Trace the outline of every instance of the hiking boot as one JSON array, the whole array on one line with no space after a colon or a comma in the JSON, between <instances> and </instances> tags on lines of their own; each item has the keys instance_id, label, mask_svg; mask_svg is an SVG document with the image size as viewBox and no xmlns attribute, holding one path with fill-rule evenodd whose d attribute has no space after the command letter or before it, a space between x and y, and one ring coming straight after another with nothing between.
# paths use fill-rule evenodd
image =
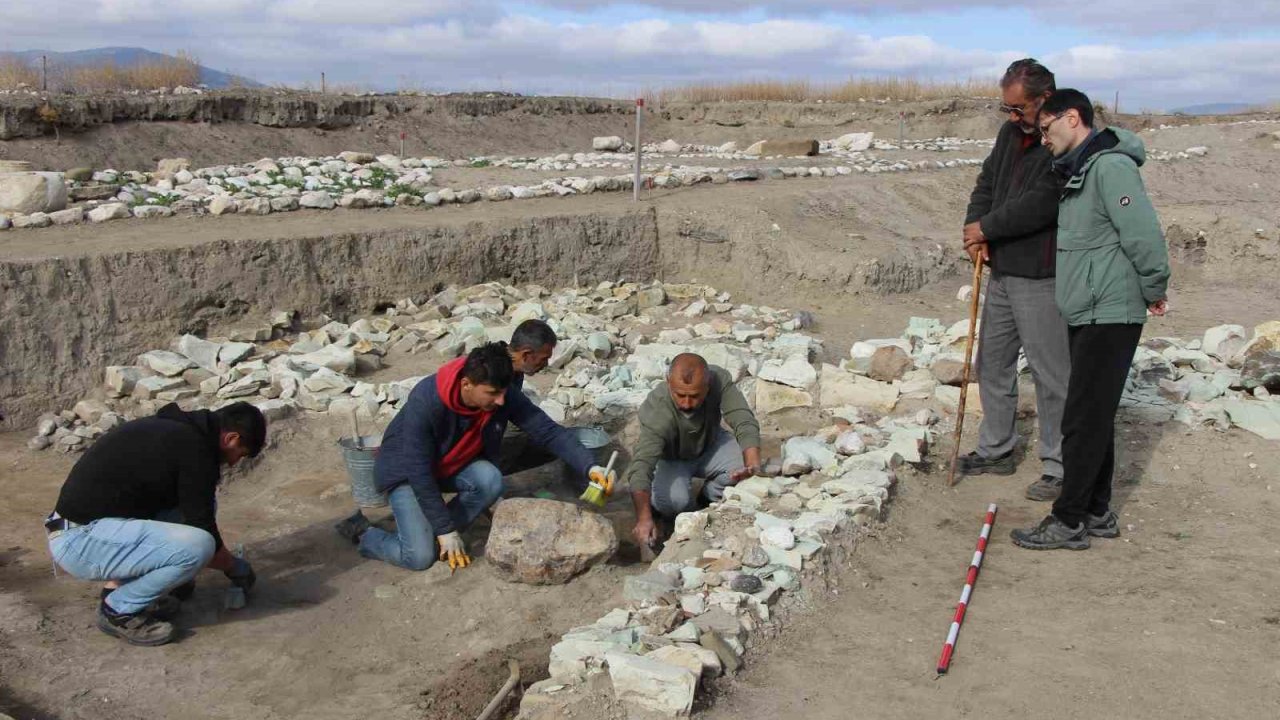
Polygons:
<instances>
[{"instance_id":1,"label":"hiking boot","mask_svg":"<svg viewBox=\"0 0 1280 720\"><path fill-rule=\"evenodd\" d=\"M1016 466L1012 452L993 458L984 458L975 451L959 457L957 468L962 475L990 474L1003 475L1015 474Z\"/></svg>"},{"instance_id":2,"label":"hiking boot","mask_svg":"<svg viewBox=\"0 0 1280 720\"><path fill-rule=\"evenodd\" d=\"M1048 475L1042 475L1040 479L1028 486L1025 492L1025 498L1036 501L1055 501L1061 493L1064 479Z\"/></svg>"},{"instance_id":3,"label":"hiking boot","mask_svg":"<svg viewBox=\"0 0 1280 720\"><path fill-rule=\"evenodd\" d=\"M1037 550L1062 549L1082 550L1090 548L1089 535L1083 522L1073 528L1065 524L1053 515L1048 515L1036 528L1016 529L1011 532L1012 542L1022 548Z\"/></svg>"},{"instance_id":4,"label":"hiking boot","mask_svg":"<svg viewBox=\"0 0 1280 720\"><path fill-rule=\"evenodd\" d=\"M1114 511L1108 510L1103 516L1088 515L1085 521L1085 524L1088 535L1101 538L1116 538L1120 536L1118 524L1118 516Z\"/></svg>"},{"instance_id":5,"label":"hiking boot","mask_svg":"<svg viewBox=\"0 0 1280 720\"><path fill-rule=\"evenodd\" d=\"M133 645L146 646L156 646L165 644L171 641L176 634L173 624L154 618L145 611L130 615L114 613L105 602L100 605L97 621L98 628L106 634L120 638Z\"/></svg>"},{"instance_id":6,"label":"hiking boot","mask_svg":"<svg viewBox=\"0 0 1280 720\"><path fill-rule=\"evenodd\" d=\"M177 598L167 594L158 598L150 603L143 612L161 621L168 621L176 617L181 609L181 601ZM104 601L115 590L112 588L102 588L100 599Z\"/></svg>"},{"instance_id":7,"label":"hiking boot","mask_svg":"<svg viewBox=\"0 0 1280 720\"><path fill-rule=\"evenodd\" d=\"M361 538L365 531L369 529L371 524L361 511L357 510L355 514L344 519L335 525L334 528L339 535L350 542L354 545L359 545Z\"/></svg>"}]
</instances>

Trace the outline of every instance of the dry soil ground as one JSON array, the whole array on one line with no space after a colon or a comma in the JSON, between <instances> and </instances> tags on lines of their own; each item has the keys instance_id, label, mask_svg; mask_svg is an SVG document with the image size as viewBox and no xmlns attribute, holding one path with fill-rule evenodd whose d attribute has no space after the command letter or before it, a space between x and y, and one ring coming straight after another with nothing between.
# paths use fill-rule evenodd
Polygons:
<instances>
[{"instance_id":1,"label":"dry soil ground","mask_svg":"<svg viewBox=\"0 0 1280 720\"><path fill-rule=\"evenodd\" d=\"M1277 446L1249 435L1121 422L1119 500L1124 535L1081 553L1020 551L1006 542L1008 529L1038 520L1044 508L1021 499L1021 488L1039 472L1032 457L1014 478L968 480L950 491L937 468L908 475L877 537L861 545L840 594L750 659L744 674L719 683L707 717L913 717L1107 715L1140 718L1260 718L1280 715L1280 543L1270 530L1277 507ZM48 512L74 457L25 450L26 433L0 436L0 709L19 718L469 718L502 682L506 657L519 658L527 682L538 677L554 636L620 602L621 576L636 569L634 548L565 587L537 588L502 583L484 563L452 576L442 567L416 574L361 560L328 527L351 509L333 442L338 429L309 421L282 423L265 458L228 478L219 511L229 538L245 542L261 578L250 608L234 613L220 609L225 580L210 574L183 615L183 641L160 649L127 648L92 629L95 587L51 572L39 519ZM703 252L678 243L663 246L670 279L698 279L732 290L737 300L813 310L831 357L842 355L854 338L896 336L910 315L960 319L959 272L906 296L850 295L848 280L869 246L884 254L897 242L937 242L952 257L972 170L776 186L697 188L654 196L653 202L750 228ZM1144 136L1153 147L1174 150L1207 144L1208 158L1148 166L1146 178L1164 222L1208 233L1208 261L1175 263L1173 314L1148 326L1147 335L1196 336L1211 325L1275 320L1280 217L1275 200L1275 152L1258 135L1276 126L1193 127ZM400 212L271 216L255 227L249 218L215 218L3 235L6 259L100 252L214 239L261 230L269 236L423 220ZM995 501L1002 510L951 674L937 681L932 671L986 503ZM448 209L439 217L460 220L536 209L533 202ZM623 203L621 198L589 197L557 201L565 213ZM516 479L518 491L557 486L547 471ZM625 501L609 508L620 530L630 521ZM470 537L479 547L487 530L481 522Z\"/></svg>"}]
</instances>

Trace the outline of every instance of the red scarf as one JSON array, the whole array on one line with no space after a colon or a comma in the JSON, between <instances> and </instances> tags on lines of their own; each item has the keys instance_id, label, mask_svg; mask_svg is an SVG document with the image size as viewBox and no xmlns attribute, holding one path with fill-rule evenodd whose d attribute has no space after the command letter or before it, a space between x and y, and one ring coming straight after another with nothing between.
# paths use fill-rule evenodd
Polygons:
<instances>
[{"instance_id":1,"label":"red scarf","mask_svg":"<svg viewBox=\"0 0 1280 720\"><path fill-rule=\"evenodd\" d=\"M466 407L460 399L461 374L466 358L461 357L447 363L439 369L436 375L436 386L438 394L447 409L466 418L471 418L471 423L458 441L439 462L435 470L438 480L454 476L483 451L482 431L492 415L492 411L487 411Z\"/></svg>"}]
</instances>

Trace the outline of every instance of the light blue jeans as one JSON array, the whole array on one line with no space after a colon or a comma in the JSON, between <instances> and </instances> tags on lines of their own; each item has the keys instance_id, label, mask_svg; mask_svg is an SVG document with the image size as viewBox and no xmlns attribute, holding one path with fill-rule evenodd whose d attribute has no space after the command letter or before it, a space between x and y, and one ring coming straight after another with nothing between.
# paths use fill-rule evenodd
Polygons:
<instances>
[{"instance_id":1,"label":"light blue jeans","mask_svg":"<svg viewBox=\"0 0 1280 720\"><path fill-rule=\"evenodd\" d=\"M123 581L122 585L107 596L106 602L116 613L131 614L139 612L171 589L192 579L209 563L215 552L215 540L209 532L192 526L156 520L102 518L86 525L74 527L50 538L49 547L54 561L70 575L82 580Z\"/></svg>"},{"instance_id":2,"label":"light blue jeans","mask_svg":"<svg viewBox=\"0 0 1280 720\"><path fill-rule=\"evenodd\" d=\"M383 561L396 566L412 570L426 570L437 560L436 534L424 513L411 486L405 482L388 492L388 500L396 522L396 531L394 535L376 527L371 527L362 535L359 550L363 556ZM458 493L446 506L455 528L460 533L470 526L478 516L500 498L504 489L503 475L496 466L485 460L475 460L454 476L439 483L443 491Z\"/></svg>"}]
</instances>

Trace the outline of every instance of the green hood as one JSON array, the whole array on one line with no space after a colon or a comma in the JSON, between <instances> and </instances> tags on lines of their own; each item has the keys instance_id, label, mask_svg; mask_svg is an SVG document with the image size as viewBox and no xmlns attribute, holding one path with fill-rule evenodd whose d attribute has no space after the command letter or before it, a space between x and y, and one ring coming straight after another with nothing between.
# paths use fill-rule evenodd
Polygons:
<instances>
[{"instance_id":1,"label":"green hood","mask_svg":"<svg viewBox=\"0 0 1280 720\"><path fill-rule=\"evenodd\" d=\"M1145 164L1146 156L1144 143L1135 133L1121 128L1109 127L1101 129L1090 143L1076 164L1076 168L1071 174L1065 187L1073 190L1082 186L1084 178L1098 158L1110 154L1118 153L1130 157L1139 168Z\"/></svg>"}]
</instances>

